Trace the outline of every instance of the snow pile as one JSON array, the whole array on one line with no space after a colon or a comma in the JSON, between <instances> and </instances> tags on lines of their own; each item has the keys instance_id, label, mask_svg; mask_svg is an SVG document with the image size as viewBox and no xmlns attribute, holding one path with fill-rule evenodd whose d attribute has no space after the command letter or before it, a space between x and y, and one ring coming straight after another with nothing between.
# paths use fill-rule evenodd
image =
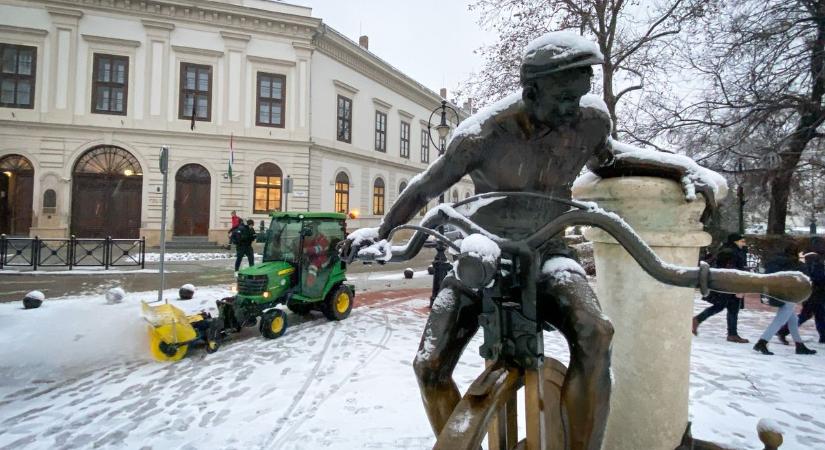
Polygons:
<instances>
[{"instance_id":1,"label":"snow pile","mask_svg":"<svg viewBox=\"0 0 825 450\"><path fill-rule=\"evenodd\" d=\"M147 324L141 316L141 301L156 298L157 292L127 293L121 303L103 307L95 295L52 299L47 308L34 309L22 314L18 305L9 303L0 304L0 321L3 325L0 335L0 377L4 384L26 383L38 379L64 379L74 377L100 366L152 360L148 348ZM189 313L193 313L205 308L214 309L216 300L230 294L227 289L216 287L201 293L204 300L200 302L181 302L169 301ZM177 298L177 290L166 290L164 298Z\"/></svg>"},{"instance_id":2,"label":"snow pile","mask_svg":"<svg viewBox=\"0 0 825 450\"><path fill-rule=\"evenodd\" d=\"M482 108L474 114L460 123L456 128L448 144L448 148L452 141L464 136L476 136L481 133L483 124L492 117L520 101L522 97L522 91L518 90L495 102L487 106Z\"/></svg>"},{"instance_id":3,"label":"snow pile","mask_svg":"<svg viewBox=\"0 0 825 450\"><path fill-rule=\"evenodd\" d=\"M214 260L231 259L236 255L229 253L203 252L205 253L191 252L174 252L172 253L165 253L164 261L169 262L179 262L202 261ZM160 262L160 253L145 253L145 262Z\"/></svg>"},{"instance_id":4,"label":"snow pile","mask_svg":"<svg viewBox=\"0 0 825 450\"><path fill-rule=\"evenodd\" d=\"M27 293L25 297L30 298L41 301L41 302L45 300L45 296L41 291L35 290L28 293Z\"/></svg>"},{"instance_id":5,"label":"snow pile","mask_svg":"<svg viewBox=\"0 0 825 450\"><path fill-rule=\"evenodd\" d=\"M558 281L559 283L564 284L576 282L571 275L574 274L578 274L586 278L586 272L576 261L570 258L558 256L560 257L554 257L546 261L542 267L542 274L549 276Z\"/></svg>"},{"instance_id":6,"label":"snow pile","mask_svg":"<svg viewBox=\"0 0 825 450\"><path fill-rule=\"evenodd\" d=\"M597 56L599 60L594 60L593 64L598 64L602 62L603 56L598 45L594 42L576 33L567 30L551 32L547 33L531 41L525 48L523 54L524 59L530 58L540 51L549 51L554 53L559 52L556 57L561 58L578 53L592 53Z\"/></svg>"},{"instance_id":7,"label":"snow pile","mask_svg":"<svg viewBox=\"0 0 825 450\"><path fill-rule=\"evenodd\" d=\"M181 286L181 289L194 292L195 290L195 286L191 284L185 284Z\"/></svg>"},{"instance_id":8,"label":"snow pile","mask_svg":"<svg viewBox=\"0 0 825 450\"><path fill-rule=\"evenodd\" d=\"M462 240L460 248L461 253L469 253L470 255L479 257L484 261L495 262L501 253L499 246L489 238L483 235L475 233L468 236Z\"/></svg>"},{"instance_id":9,"label":"snow pile","mask_svg":"<svg viewBox=\"0 0 825 450\"><path fill-rule=\"evenodd\" d=\"M392 247L387 240L380 240L369 245L359 250L357 256L362 259L380 261L389 261L392 257Z\"/></svg>"},{"instance_id":10,"label":"snow pile","mask_svg":"<svg viewBox=\"0 0 825 450\"><path fill-rule=\"evenodd\" d=\"M768 432L783 433L783 428L773 420L767 418L763 418L758 422L757 427L757 431L760 433L764 432Z\"/></svg>"},{"instance_id":11,"label":"snow pile","mask_svg":"<svg viewBox=\"0 0 825 450\"><path fill-rule=\"evenodd\" d=\"M121 303L126 295L125 291L119 287L115 287L110 289L106 292L105 297L107 304L117 304Z\"/></svg>"},{"instance_id":12,"label":"snow pile","mask_svg":"<svg viewBox=\"0 0 825 450\"><path fill-rule=\"evenodd\" d=\"M686 170L682 183L686 191L688 200L695 200L694 186L697 182L709 186L713 192L717 202L727 195L728 187L725 178L716 172L700 166L689 157L682 155L650 150L644 149L610 139L610 143L618 159L626 158L631 159L636 158L667 165L680 167Z\"/></svg>"},{"instance_id":13,"label":"snow pile","mask_svg":"<svg viewBox=\"0 0 825 450\"><path fill-rule=\"evenodd\" d=\"M593 108L599 110L603 112L609 116L609 111L607 106L602 97L597 95L591 94L587 94L582 96L579 103L580 107L585 108Z\"/></svg>"},{"instance_id":14,"label":"snow pile","mask_svg":"<svg viewBox=\"0 0 825 450\"><path fill-rule=\"evenodd\" d=\"M347 235L347 239L352 241L352 246L356 247L366 240L370 241L374 241L378 240L378 227L371 228L367 228L362 228L354 231Z\"/></svg>"},{"instance_id":15,"label":"snow pile","mask_svg":"<svg viewBox=\"0 0 825 450\"><path fill-rule=\"evenodd\" d=\"M455 208L456 211L463 215L467 217L471 217L480 209L484 207L497 201L505 198L505 196L490 196L492 197L481 198L477 200L464 204Z\"/></svg>"}]
</instances>

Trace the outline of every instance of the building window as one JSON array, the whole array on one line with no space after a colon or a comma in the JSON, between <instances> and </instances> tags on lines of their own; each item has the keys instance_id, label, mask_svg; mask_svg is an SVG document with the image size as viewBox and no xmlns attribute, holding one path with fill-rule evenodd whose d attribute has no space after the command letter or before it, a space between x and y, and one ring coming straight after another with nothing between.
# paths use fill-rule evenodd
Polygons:
<instances>
[{"instance_id":1,"label":"building window","mask_svg":"<svg viewBox=\"0 0 825 450\"><path fill-rule=\"evenodd\" d=\"M266 213L272 211L281 211L281 206L282 184L283 179L281 170L277 165L270 163L263 163L257 167L254 173L254 213Z\"/></svg>"},{"instance_id":2,"label":"building window","mask_svg":"<svg viewBox=\"0 0 825 450\"><path fill-rule=\"evenodd\" d=\"M384 181L380 178L375 180L373 188L373 215L384 215L385 195L385 186Z\"/></svg>"},{"instance_id":3,"label":"building window","mask_svg":"<svg viewBox=\"0 0 825 450\"><path fill-rule=\"evenodd\" d=\"M422 129L421 136L421 163L429 163L429 134L427 130Z\"/></svg>"},{"instance_id":4,"label":"building window","mask_svg":"<svg viewBox=\"0 0 825 450\"><path fill-rule=\"evenodd\" d=\"M410 124L402 121L401 123L400 144L400 156L403 158L409 159L410 155Z\"/></svg>"},{"instance_id":5,"label":"building window","mask_svg":"<svg viewBox=\"0 0 825 450\"><path fill-rule=\"evenodd\" d=\"M352 100L348 98L338 95L337 100L337 140L342 142L351 143L352 111Z\"/></svg>"},{"instance_id":6,"label":"building window","mask_svg":"<svg viewBox=\"0 0 825 450\"><path fill-rule=\"evenodd\" d=\"M375 151L386 152L387 115L379 111L376 111L375 124Z\"/></svg>"},{"instance_id":7,"label":"building window","mask_svg":"<svg viewBox=\"0 0 825 450\"><path fill-rule=\"evenodd\" d=\"M280 127L284 127L285 76L281 75L259 72L257 76L257 103L256 124L260 126Z\"/></svg>"},{"instance_id":8,"label":"building window","mask_svg":"<svg viewBox=\"0 0 825 450\"><path fill-rule=\"evenodd\" d=\"M346 214L349 210L349 180L347 175L343 172L339 172L336 177L335 184L335 211Z\"/></svg>"},{"instance_id":9,"label":"building window","mask_svg":"<svg viewBox=\"0 0 825 450\"><path fill-rule=\"evenodd\" d=\"M36 67L36 47L5 44L0 44L0 54L2 54L2 67L0 71L0 106L4 107L33 109Z\"/></svg>"},{"instance_id":10,"label":"building window","mask_svg":"<svg viewBox=\"0 0 825 450\"><path fill-rule=\"evenodd\" d=\"M93 78L92 113L125 115L126 111L128 95L128 71L129 61L128 57L100 54L94 53Z\"/></svg>"},{"instance_id":11,"label":"building window","mask_svg":"<svg viewBox=\"0 0 825 450\"><path fill-rule=\"evenodd\" d=\"M455 203L459 201L459 194L457 190L454 190L452 193L452 202Z\"/></svg>"},{"instance_id":12,"label":"building window","mask_svg":"<svg viewBox=\"0 0 825 450\"><path fill-rule=\"evenodd\" d=\"M399 195L406 189L407 185L407 183L405 182L401 182L398 189L398 193Z\"/></svg>"},{"instance_id":13,"label":"building window","mask_svg":"<svg viewBox=\"0 0 825 450\"><path fill-rule=\"evenodd\" d=\"M211 105L212 67L207 65L200 65L188 63L181 63L180 94L179 118L191 120L194 107L195 109L195 120L200 121L211 121Z\"/></svg>"}]
</instances>

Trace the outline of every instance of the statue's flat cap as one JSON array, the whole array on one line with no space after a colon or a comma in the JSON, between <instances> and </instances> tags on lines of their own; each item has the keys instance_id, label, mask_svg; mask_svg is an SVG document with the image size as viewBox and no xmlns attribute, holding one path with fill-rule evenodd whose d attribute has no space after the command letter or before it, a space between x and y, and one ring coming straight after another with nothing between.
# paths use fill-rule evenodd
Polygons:
<instances>
[{"instance_id":1,"label":"statue's flat cap","mask_svg":"<svg viewBox=\"0 0 825 450\"><path fill-rule=\"evenodd\" d=\"M548 33L530 42L524 51L521 69L521 78L523 82L542 77L549 74L573 68L601 64L605 61L598 46L593 42L579 35L569 31L558 31Z\"/></svg>"}]
</instances>

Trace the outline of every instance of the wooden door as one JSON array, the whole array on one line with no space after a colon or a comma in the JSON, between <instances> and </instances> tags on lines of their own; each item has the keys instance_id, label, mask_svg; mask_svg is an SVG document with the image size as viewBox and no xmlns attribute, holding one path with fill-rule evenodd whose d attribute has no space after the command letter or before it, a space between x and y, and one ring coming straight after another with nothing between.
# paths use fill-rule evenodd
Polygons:
<instances>
[{"instance_id":1,"label":"wooden door","mask_svg":"<svg viewBox=\"0 0 825 450\"><path fill-rule=\"evenodd\" d=\"M141 199L142 181L139 177L116 177L99 174L76 174L73 185L72 218L72 234L80 238L103 238L109 236L116 238L138 238L140 231Z\"/></svg>"},{"instance_id":2,"label":"wooden door","mask_svg":"<svg viewBox=\"0 0 825 450\"><path fill-rule=\"evenodd\" d=\"M175 236L207 236L209 231L211 178L208 172L203 166L196 164L187 164L177 171L176 176L174 232Z\"/></svg>"},{"instance_id":3,"label":"wooden door","mask_svg":"<svg viewBox=\"0 0 825 450\"><path fill-rule=\"evenodd\" d=\"M25 157L18 155L8 155L0 159L0 233L15 236L28 236L32 221L32 207L34 172L30 162Z\"/></svg>"},{"instance_id":4,"label":"wooden door","mask_svg":"<svg viewBox=\"0 0 825 450\"><path fill-rule=\"evenodd\" d=\"M71 234L79 238L104 238L108 236L115 238L138 238L140 233L142 205L142 171L138 162L129 152L121 148L112 146L99 146L88 151L76 162L72 180Z\"/></svg>"}]
</instances>

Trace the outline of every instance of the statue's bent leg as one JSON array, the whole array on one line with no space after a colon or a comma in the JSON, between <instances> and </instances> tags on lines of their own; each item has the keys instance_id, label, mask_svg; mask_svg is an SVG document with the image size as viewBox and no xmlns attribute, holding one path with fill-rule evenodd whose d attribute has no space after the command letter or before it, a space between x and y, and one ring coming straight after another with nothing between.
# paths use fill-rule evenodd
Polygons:
<instances>
[{"instance_id":1,"label":"statue's bent leg","mask_svg":"<svg viewBox=\"0 0 825 450\"><path fill-rule=\"evenodd\" d=\"M608 318L602 314L597 298L588 283L584 273L575 261L566 258L559 264L547 264L541 277L538 293L542 317L561 331L568 341L571 357L562 392L562 400L566 406L569 432L569 448L573 450L596 450L601 448L608 415L611 386L610 364L611 358L611 342L614 330Z\"/></svg>"},{"instance_id":2,"label":"statue's bent leg","mask_svg":"<svg viewBox=\"0 0 825 450\"><path fill-rule=\"evenodd\" d=\"M480 301L469 296L451 275L443 280L441 290L435 299L413 364L427 415L434 432L438 435L460 399L460 393L452 377L454 369L466 346L478 329L478 316L480 312Z\"/></svg>"}]
</instances>

